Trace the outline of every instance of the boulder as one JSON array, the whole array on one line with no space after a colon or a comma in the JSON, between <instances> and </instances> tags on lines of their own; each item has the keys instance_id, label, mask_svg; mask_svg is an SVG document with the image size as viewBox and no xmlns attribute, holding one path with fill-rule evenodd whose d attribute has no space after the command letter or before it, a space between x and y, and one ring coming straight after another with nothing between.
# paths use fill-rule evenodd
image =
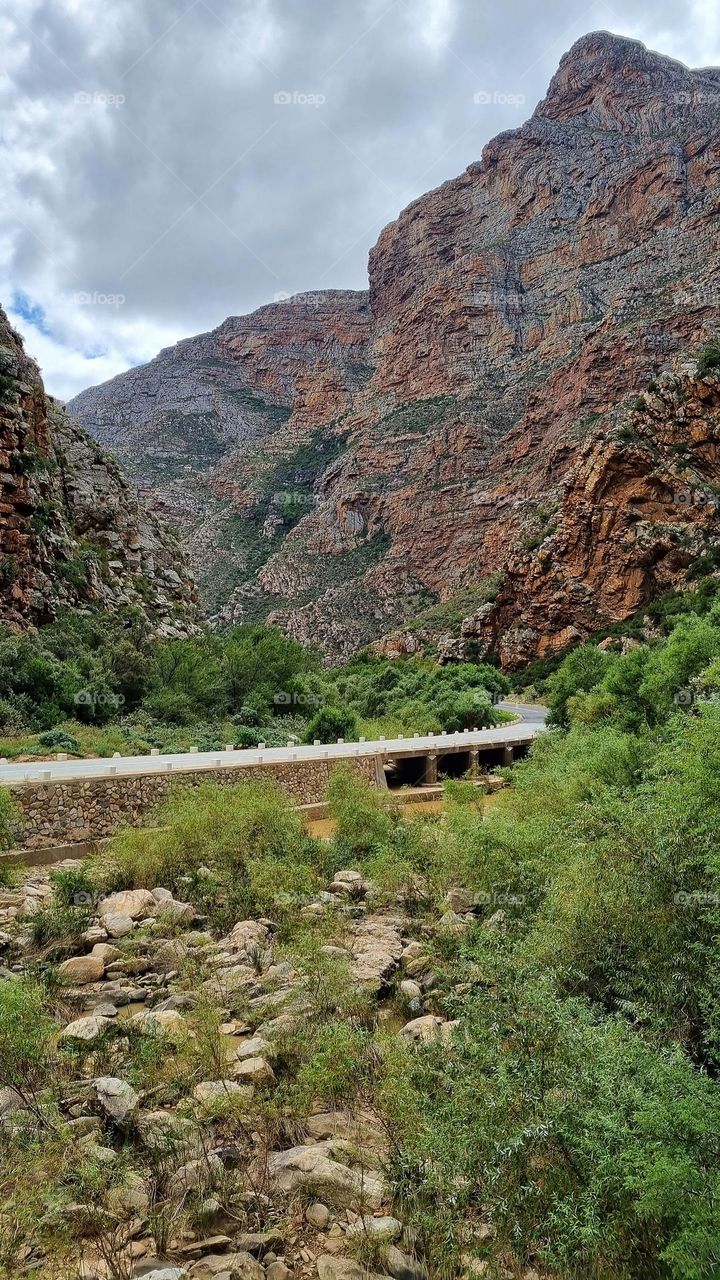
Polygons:
<instances>
[{"instance_id":1,"label":"boulder","mask_svg":"<svg viewBox=\"0 0 720 1280\"><path fill-rule=\"evenodd\" d=\"M310 1225L315 1227L319 1230L324 1230L328 1223L330 1216L330 1211L327 1206L319 1202L314 1202L305 1210L305 1218Z\"/></svg>"},{"instance_id":2,"label":"boulder","mask_svg":"<svg viewBox=\"0 0 720 1280\"><path fill-rule=\"evenodd\" d=\"M190 1270L191 1280L215 1280L215 1277L228 1277L228 1280L265 1280L265 1272L262 1266L249 1252L237 1251L232 1253L209 1255L195 1263Z\"/></svg>"},{"instance_id":3,"label":"boulder","mask_svg":"<svg viewBox=\"0 0 720 1280\"><path fill-rule=\"evenodd\" d=\"M114 893L101 900L98 906L98 914L102 917L114 914L128 916L133 920L138 920L154 914L157 909L157 903L152 893L146 889L132 889Z\"/></svg>"},{"instance_id":4,"label":"boulder","mask_svg":"<svg viewBox=\"0 0 720 1280\"><path fill-rule=\"evenodd\" d=\"M104 941L100 941L95 944L92 949L91 955L99 957L103 962L106 965L119 958L122 954L120 949Z\"/></svg>"},{"instance_id":5,"label":"boulder","mask_svg":"<svg viewBox=\"0 0 720 1280\"><path fill-rule=\"evenodd\" d=\"M96 982L102 979L105 971L105 963L101 957L94 954L73 957L61 963L58 967L58 972L69 984L80 985Z\"/></svg>"},{"instance_id":6,"label":"boulder","mask_svg":"<svg viewBox=\"0 0 720 1280\"><path fill-rule=\"evenodd\" d=\"M396 1246L391 1244L384 1253L384 1264L389 1274L396 1280L427 1280L428 1272L424 1264L406 1255Z\"/></svg>"},{"instance_id":7,"label":"boulder","mask_svg":"<svg viewBox=\"0 0 720 1280\"><path fill-rule=\"evenodd\" d=\"M443 1024L444 1020L434 1015L428 1014L409 1021L401 1030L400 1034L414 1041L431 1041L437 1039L441 1033L440 1029Z\"/></svg>"},{"instance_id":8,"label":"boulder","mask_svg":"<svg viewBox=\"0 0 720 1280\"><path fill-rule=\"evenodd\" d=\"M258 921L246 920L236 923L224 942L235 950L245 950L249 943L253 942L265 946L269 937L269 929Z\"/></svg>"},{"instance_id":9,"label":"boulder","mask_svg":"<svg viewBox=\"0 0 720 1280\"><path fill-rule=\"evenodd\" d=\"M182 1033L186 1025L185 1020L181 1014L174 1010L158 1011L148 1011L139 1012L131 1016L125 1024L127 1027L134 1028L145 1034L158 1036Z\"/></svg>"},{"instance_id":10,"label":"boulder","mask_svg":"<svg viewBox=\"0 0 720 1280\"><path fill-rule=\"evenodd\" d=\"M270 1153L268 1157L268 1172L282 1191L293 1192L307 1188L328 1198L330 1203L358 1207L364 1204L370 1208L379 1208L385 1194L384 1185L378 1176L359 1169L346 1166L333 1159L331 1153L332 1147L325 1143L310 1146L299 1146L280 1152Z\"/></svg>"},{"instance_id":11,"label":"boulder","mask_svg":"<svg viewBox=\"0 0 720 1280\"><path fill-rule=\"evenodd\" d=\"M64 1040L84 1042L91 1042L99 1038L113 1023L111 1019L102 1016L90 1015L78 1019L67 1025L60 1034L60 1040Z\"/></svg>"},{"instance_id":12,"label":"boulder","mask_svg":"<svg viewBox=\"0 0 720 1280\"><path fill-rule=\"evenodd\" d=\"M136 1111L139 1104L138 1096L129 1084L120 1078L112 1077L98 1077L93 1082L93 1089L98 1104L104 1114L116 1123L120 1125L126 1124Z\"/></svg>"},{"instance_id":13,"label":"boulder","mask_svg":"<svg viewBox=\"0 0 720 1280\"><path fill-rule=\"evenodd\" d=\"M252 1097L253 1090L232 1080L223 1080L219 1081L205 1081L198 1084L193 1091L193 1096L201 1105L211 1107L228 1100L237 1099L243 1099L247 1100Z\"/></svg>"},{"instance_id":14,"label":"boulder","mask_svg":"<svg viewBox=\"0 0 720 1280\"><path fill-rule=\"evenodd\" d=\"M366 1268L351 1259L327 1254L317 1257L317 1274L320 1280L388 1280L377 1273L368 1272Z\"/></svg>"},{"instance_id":15,"label":"boulder","mask_svg":"<svg viewBox=\"0 0 720 1280\"><path fill-rule=\"evenodd\" d=\"M261 1085L273 1083L275 1079L273 1070L269 1062L264 1057L259 1056L241 1059L233 1064L232 1075L236 1080L254 1085Z\"/></svg>"},{"instance_id":16,"label":"boulder","mask_svg":"<svg viewBox=\"0 0 720 1280\"><path fill-rule=\"evenodd\" d=\"M182 923L191 923L195 917L195 911L191 904L169 898L161 900L156 903L156 909L155 914L161 919L171 919L176 920Z\"/></svg>"},{"instance_id":17,"label":"boulder","mask_svg":"<svg viewBox=\"0 0 720 1280\"><path fill-rule=\"evenodd\" d=\"M270 1058L276 1056L276 1051L269 1041L260 1035L256 1035L240 1043L234 1050L231 1056L233 1062L257 1057Z\"/></svg>"},{"instance_id":18,"label":"boulder","mask_svg":"<svg viewBox=\"0 0 720 1280\"><path fill-rule=\"evenodd\" d=\"M132 917L126 914L117 912L110 912L101 917L103 926L107 933L110 937L119 938L125 936L131 932L134 926Z\"/></svg>"},{"instance_id":19,"label":"boulder","mask_svg":"<svg viewBox=\"0 0 720 1280\"><path fill-rule=\"evenodd\" d=\"M399 1220L391 1216L377 1217L365 1215L347 1226L346 1231L349 1237L367 1236L373 1239L391 1243L399 1239L403 1230L403 1225Z\"/></svg>"}]
</instances>

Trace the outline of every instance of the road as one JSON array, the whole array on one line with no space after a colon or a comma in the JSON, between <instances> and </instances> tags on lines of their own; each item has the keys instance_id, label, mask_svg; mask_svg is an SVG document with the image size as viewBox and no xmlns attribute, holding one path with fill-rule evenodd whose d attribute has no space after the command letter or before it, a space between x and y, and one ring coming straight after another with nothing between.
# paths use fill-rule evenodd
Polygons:
<instances>
[{"instance_id":1,"label":"road","mask_svg":"<svg viewBox=\"0 0 720 1280\"><path fill-rule=\"evenodd\" d=\"M543 729L545 708L527 707L517 704L501 703L501 708L522 716L522 722L489 729L452 734L413 736L368 742L305 745L225 751L192 752L152 756L119 757L0 765L0 784L94 778L111 775L146 775L161 772L181 772L230 767L236 768L308 760L337 760L377 755L388 757L466 749L473 747L487 748L531 741Z\"/></svg>"}]
</instances>

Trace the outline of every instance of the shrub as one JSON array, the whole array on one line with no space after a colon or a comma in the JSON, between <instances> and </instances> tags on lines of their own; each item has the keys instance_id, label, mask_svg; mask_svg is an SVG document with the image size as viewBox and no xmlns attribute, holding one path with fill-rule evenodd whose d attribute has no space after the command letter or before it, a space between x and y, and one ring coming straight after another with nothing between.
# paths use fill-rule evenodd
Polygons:
<instances>
[{"instance_id":1,"label":"shrub","mask_svg":"<svg viewBox=\"0 0 720 1280\"><path fill-rule=\"evenodd\" d=\"M55 1028L47 1012L45 993L41 985L28 979L13 978L0 982L0 1086L13 1090L24 1104L40 1115L38 1095L48 1082L52 1040Z\"/></svg>"},{"instance_id":2,"label":"shrub","mask_svg":"<svg viewBox=\"0 0 720 1280\"><path fill-rule=\"evenodd\" d=\"M313 742L316 738L325 743L335 742L340 738L350 741L357 740L359 733L357 718L354 712L350 709L326 705L320 708L310 720L304 738L304 742Z\"/></svg>"}]
</instances>

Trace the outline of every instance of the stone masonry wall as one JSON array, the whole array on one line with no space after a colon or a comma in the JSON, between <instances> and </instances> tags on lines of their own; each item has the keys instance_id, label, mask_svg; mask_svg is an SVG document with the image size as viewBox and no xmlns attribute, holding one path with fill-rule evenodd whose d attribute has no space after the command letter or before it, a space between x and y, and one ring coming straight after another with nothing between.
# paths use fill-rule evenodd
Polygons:
<instances>
[{"instance_id":1,"label":"stone masonry wall","mask_svg":"<svg viewBox=\"0 0 720 1280\"><path fill-rule=\"evenodd\" d=\"M39 849L106 838L125 825L140 825L147 814L165 799L171 787L196 786L209 781L226 786L253 780L273 781L296 805L318 803L325 799L330 774L341 762L314 760L256 766L217 768L183 772L176 770L172 772L18 784L11 788L20 813L17 844L19 848ZM371 756L342 762L375 786L380 779L381 767L377 758Z\"/></svg>"}]
</instances>

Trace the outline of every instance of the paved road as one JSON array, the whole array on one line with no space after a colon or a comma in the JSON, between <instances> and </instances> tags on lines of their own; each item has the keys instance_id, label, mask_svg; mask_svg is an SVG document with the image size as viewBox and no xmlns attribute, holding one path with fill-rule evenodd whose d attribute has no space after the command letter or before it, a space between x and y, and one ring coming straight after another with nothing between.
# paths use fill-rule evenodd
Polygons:
<instances>
[{"instance_id":1,"label":"paved road","mask_svg":"<svg viewBox=\"0 0 720 1280\"><path fill-rule=\"evenodd\" d=\"M305 760L342 759L381 754L387 757L464 748L502 746L509 743L527 743L543 729L544 715L536 717L535 712L544 713L545 708L529 708L516 704L500 704L504 708L522 716L524 722L473 732L443 735L413 736L368 742L321 745L296 745L272 748L171 754L156 756L117 757L91 760L74 760L0 765L0 784L90 778L111 774L132 775L232 767L239 769L261 763L282 763Z\"/></svg>"}]
</instances>

